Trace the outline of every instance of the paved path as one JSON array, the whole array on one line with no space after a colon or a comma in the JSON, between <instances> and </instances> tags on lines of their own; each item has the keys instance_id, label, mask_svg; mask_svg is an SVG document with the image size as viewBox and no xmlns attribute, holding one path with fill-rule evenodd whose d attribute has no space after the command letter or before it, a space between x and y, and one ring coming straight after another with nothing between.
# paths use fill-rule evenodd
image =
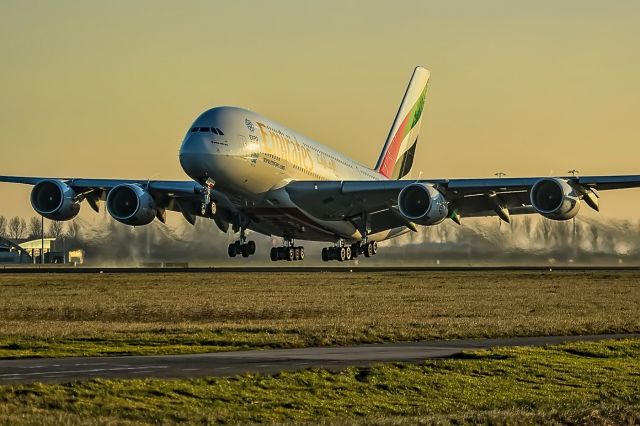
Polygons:
<instances>
[{"instance_id":1,"label":"paved path","mask_svg":"<svg viewBox=\"0 0 640 426\"><path fill-rule=\"evenodd\" d=\"M240 351L182 355L99 357L22 359L18 360L0 360L0 384L10 384L40 382L58 383L95 378L189 378L207 376L231 376L244 373L274 374L286 370L298 370L312 367L338 369L354 366L363 366L380 362L420 362L426 359L449 357L465 351L504 346L530 346L556 344L572 341L591 341L632 337L640 339L640 334L615 334L607 335L527 337L486 339L473 339L384 344L374 344L339 347L322 347L291 349Z\"/></svg>"}]
</instances>

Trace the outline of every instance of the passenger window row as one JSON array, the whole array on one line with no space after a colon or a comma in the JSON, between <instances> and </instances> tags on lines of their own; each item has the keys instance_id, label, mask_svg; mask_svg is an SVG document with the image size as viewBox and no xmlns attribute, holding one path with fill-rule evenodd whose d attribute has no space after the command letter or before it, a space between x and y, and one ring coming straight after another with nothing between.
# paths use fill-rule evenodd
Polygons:
<instances>
[{"instance_id":1,"label":"passenger window row","mask_svg":"<svg viewBox=\"0 0 640 426\"><path fill-rule=\"evenodd\" d=\"M219 135L224 135L224 133L219 128L199 127L195 127L191 129L192 134L194 132L206 132L204 133L212 132Z\"/></svg>"},{"instance_id":2,"label":"passenger window row","mask_svg":"<svg viewBox=\"0 0 640 426\"><path fill-rule=\"evenodd\" d=\"M316 173L310 171L298 165L294 164L291 166L295 169L305 173L319 180L324 180L321 176ZM276 159L281 161L285 161L283 159L275 155L269 153L263 152L261 152L262 155L268 157Z\"/></svg>"},{"instance_id":3,"label":"passenger window row","mask_svg":"<svg viewBox=\"0 0 640 426\"><path fill-rule=\"evenodd\" d=\"M330 154L319 149L315 147L303 143L303 145L312 150L318 153L319 155L324 156L330 158L339 163L343 164L343 165L352 169L355 168L351 164Z\"/></svg>"}]
</instances>

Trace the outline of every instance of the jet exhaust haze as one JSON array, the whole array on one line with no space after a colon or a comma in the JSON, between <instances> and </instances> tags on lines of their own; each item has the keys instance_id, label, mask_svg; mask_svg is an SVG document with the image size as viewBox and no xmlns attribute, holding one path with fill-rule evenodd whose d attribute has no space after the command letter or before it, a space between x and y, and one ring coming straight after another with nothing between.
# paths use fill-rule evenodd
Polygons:
<instances>
[{"instance_id":1,"label":"jet exhaust haze","mask_svg":"<svg viewBox=\"0 0 640 426\"><path fill-rule=\"evenodd\" d=\"M559 222L541 218L521 217L513 219L511 224L499 224L495 221L469 220L462 226L451 223L419 228L419 232L410 234L384 243L384 255L358 264L365 265L402 265L421 266L478 265L640 265L640 224L627 221L608 221L579 217L574 226L572 222ZM222 265L239 266L246 263L228 259L224 244L233 239L233 235L221 233L210 221L198 221L195 226L174 227L155 222L147 226L133 228L119 223L104 215L100 220L90 223L81 219L74 220L66 244L69 249L83 249L87 265L106 266L134 266L163 263L187 263L192 266ZM281 239L253 235L259 250L266 251L271 247L281 245ZM270 265L267 259L251 259L250 266ZM322 264L321 259L308 256L304 265Z\"/></svg>"}]
</instances>

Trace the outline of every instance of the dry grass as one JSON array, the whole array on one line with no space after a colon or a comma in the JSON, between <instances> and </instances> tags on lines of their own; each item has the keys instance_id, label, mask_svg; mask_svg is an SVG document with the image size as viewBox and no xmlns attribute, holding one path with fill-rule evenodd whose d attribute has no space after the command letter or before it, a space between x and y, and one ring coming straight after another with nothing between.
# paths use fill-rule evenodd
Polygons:
<instances>
[{"instance_id":1,"label":"dry grass","mask_svg":"<svg viewBox=\"0 0 640 426\"><path fill-rule=\"evenodd\" d=\"M152 275L140 274L0 275L0 357L113 354L118 353L172 353L268 347L286 347L443 338L573 334L640 331L640 272L426 272L422 273L393 273L181 274Z\"/></svg>"}]
</instances>

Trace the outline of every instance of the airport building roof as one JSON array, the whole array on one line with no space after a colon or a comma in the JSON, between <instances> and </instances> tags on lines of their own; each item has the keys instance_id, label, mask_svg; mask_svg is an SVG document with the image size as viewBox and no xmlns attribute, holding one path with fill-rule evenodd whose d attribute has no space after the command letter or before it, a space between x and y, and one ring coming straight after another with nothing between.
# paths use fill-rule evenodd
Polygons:
<instances>
[{"instance_id":1,"label":"airport building roof","mask_svg":"<svg viewBox=\"0 0 640 426\"><path fill-rule=\"evenodd\" d=\"M42 239L38 239L32 240L27 239L25 240L21 240L15 241L20 247L26 250L37 249L42 249ZM55 242L56 238L44 238L44 249L50 251L52 247L53 242Z\"/></svg>"}]
</instances>

